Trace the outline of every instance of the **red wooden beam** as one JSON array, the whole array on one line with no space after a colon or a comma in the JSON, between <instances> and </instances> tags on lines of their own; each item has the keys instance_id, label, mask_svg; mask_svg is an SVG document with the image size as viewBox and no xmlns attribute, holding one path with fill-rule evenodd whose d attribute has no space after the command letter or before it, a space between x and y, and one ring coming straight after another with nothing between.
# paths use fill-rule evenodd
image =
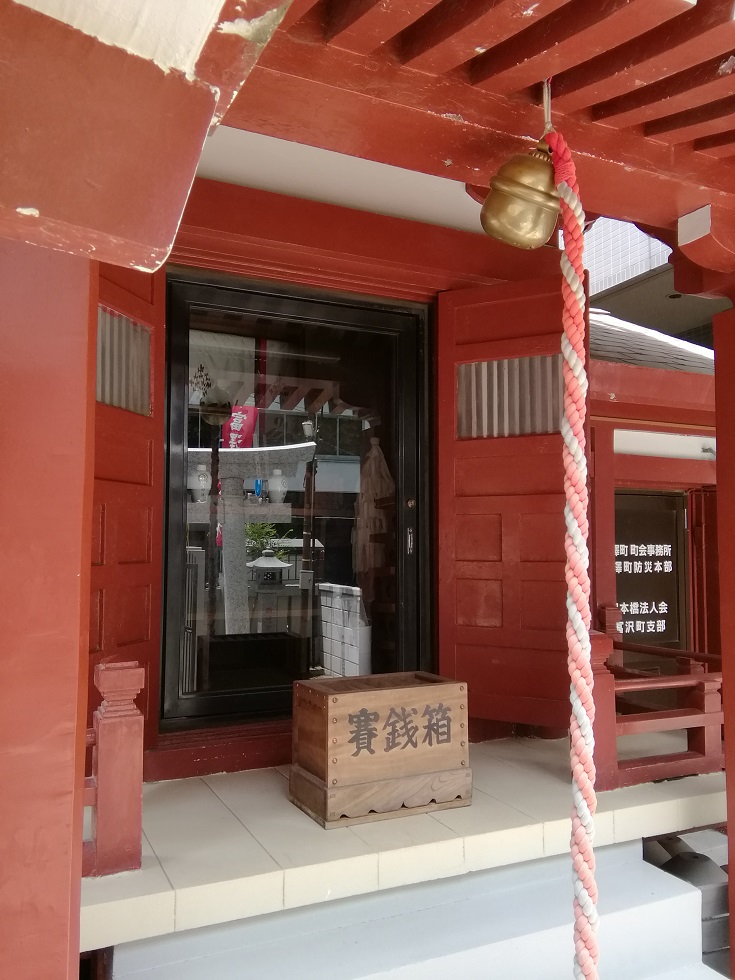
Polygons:
<instances>
[{"instance_id":1,"label":"red wooden beam","mask_svg":"<svg viewBox=\"0 0 735 980\"><path fill-rule=\"evenodd\" d=\"M334 391L334 386L328 383L325 387L313 388L307 393L305 401L305 407L308 414L317 414L321 409L331 398Z\"/></svg>"},{"instance_id":2,"label":"red wooden beam","mask_svg":"<svg viewBox=\"0 0 735 980\"><path fill-rule=\"evenodd\" d=\"M724 724L725 754L732 760L735 756L735 664L732 654L732 639L735 635L735 603L731 600L735 592L735 481L735 371L735 309L714 316L714 339L717 391L717 426L720 461L718 488L718 509L717 518L720 602L720 632L722 639L723 703L725 719ZM734 858L730 863L735 868L735 781L732 766L726 776L729 854ZM730 936L731 960L735 960L735 915L730 920ZM735 874L728 880L730 907L735 909Z\"/></svg>"},{"instance_id":3,"label":"red wooden beam","mask_svg":"<svg viewBox=\"0 0 735 980\"><path fill-rule=\"evenodd\" d=\"M723 712L704 713L695 708L683 708L667 710L643 712L625 715L618 719L616 727L618 735L639 734L650 732L658 732L671 731L712 725L721 727L723 719ZM615 681L616 690L621 685L638 685L638 681ZM635 690L642 689L636 686Z\"/></svg>"},{"instance_id":4,"label":"red wooden beam","mask_svg":"<svg viewBox=\"0 0 735 980\"><path fill-rule=\"evenodd\" d=\"M452 3L445 0L396 38L394 50L400 61L422 71L439 74L450 70L508 39L534 22L568 4L570 0L503 0L478 0L474 3Z\"/></svg>"},{"instance_id":5,"label":"red wooden beam","mask_svg":"<svg viewBox=\"0 0 735 980\"><path fill-rule=\"evenodd\" d=\"M535 22L518 34L474 59L470 66L470 77L472 82L501 94L519 91L551 75L555 76L631 40L691 8L690 0L603 0L594 4L586 0L575 0L568 5Z\"/></svg>"},{"instance_id":6,"label":"red wooden beam","mask_svg":"<svg viewBox=\"0 0 735 980\"><path fill-rule=\"evenodd\" d=\"M604 101L592 107L591 116L593 120L603 120L620 127L633 126L659 117L663 114L670 114L712 101L730 94L733 90L732 72L735 68L735 60L718 56L693 67L666 77L617 97Z\"/></svg>"},{"instance_id":7,"label":"red wooden beam","mask_svg":"<svg viewBox=\"0 0 735 980\"><path fill-rule=\"evenodd\" d=\"M629 642L625 639L616 639L614 643L614 647L625 652L641 653L659 657L678 660L682 658L704 664L721 665L721 657L714 655L695 651L674 649L651 644L638 644Z\"/></svg>"},{"instance_id":8,"label":"red wooden beam","mask_svg":"<svg viewBox=\"0 0 735 980\"><path fill-rule=\"evenodd\" d=\"M551 247L529 252L509 248L483 235L477 235L319 203L211 181L196 180L193 188L172 255L178 263L355 292L431 301L438 291L554 273L558 267L558 251Z\"/></svg>"},{"instance_id":9,"label":"red wooden beam","mask_svg":"<svg viewBox=\"0 0 735 980\"><path fill-rule=\"evenodd\" d=\"M716 463L710 459L695 460L661 457L645 457L636 455L616 454L614 464L616 485L622 487L647 487L687 489L716 483Z\"/></svg>"},{"instance_id":10,"label":"red wooden beam","mask_svg":"<svg viewBox=\"0 0 735 980\"><path fill-rule=\"evenodd\" d=\"M686 258L676 246L669 260L674 268L674 283L677 291L694 295L713 297L726 297L735 302L735 273L720 273L697 265L691 260Z\"/></svg>"},{"instance_id":11,"label":"red wooden beam","mask_svg":"<svg viewBox=\"0 0 735 980\"><path fill-rule=\"evenodd\" d=\"M279 5L271 0L248 0L246 11L241 0L224 0L216 25L209 35L195 66L194 73L199 82L210 86L216 95L216 105L213 118L213 125L217 124L225 114L273 33L281 22L288 7L287 2Z\"/></svg>"},{"instance_id":12,"label":"red wooden beam","mask_svg":"<svg viewBox=\"0 0 735 980\"><path fill-rule=\"evenodd\" d=\"M714 0L707 4L699 3L687 13L555 78L554 83L554 99L556 107L563 112L574 111L616 97L720 55L727 57L731 54L735 40L735 24L732 19L732 5L730 0Z\"/></svg>"},{"instance_id":13,"label":"red wooden beam","mask_svg":"<svg viewBox=\"0 0 735 980\"><path fill-rule=\"evenodd\" d=\"M731 129L724 132L717 133L713 135L694 140L693 145L694 150L700 152L704 152L714 157L721 158L729 157L735 155L735 129Z\"/></svg>"},{"instance_id":14,"label":"red wooden beam","mask_svg":"<svg viewBox=\"0 0 735 980\"><path fill-rule=\"evenodd\" d=\"M223 7L226 18L215 25L192 71L175 66L167 70L150 60L23 5L9 2L0 5L0 126L4 149L0 162L0 235L124 266L154 270L168 257L209 126L229 105L279 20L278 0L251 0L246 21L236 0L227 0Z\"/></svg>"},{"instance_id":15,"label":"red wooden beam","mask_svg":"<svg viewBox=\"0 0 735 980\"><path fill-rule=\"evenodd\" d=\"M315 8L323 8L323 0L292 0L281 21L280 28L283 31L290 30L295 24L308 15L313 15ZM317 15L323 24L323 17L321 9Z\"/></svg>"},{"instance_id":16,"label":"red wooden beam","mask_svg":"<svg viewBox=\"0 0 735 980\"><path fill-rule=\"evenodd\" d=\"M358 53L370 53L411 25L438 4L441 0L403 0L399 3L386 4L378 0L333 0L329 3L326 36L330 43Z\"/></svg>"},{"instance_id":17,"label":"red wooden beam","mask_svg":"<svg viewBox=\"0 0 735 980\"><path fill-rule=\"evenodd\" d=\"M646 423L676 423L681 431L695 427L712 427L714 423L714 379L708 375L679 372L593 360L590 366L590 413L593 418L614 420L625 419Z\"/></svg>"},{"instance_id":18,"label":"red wooden beam","mask_svg":"<svg viewBox=\"0 0 735 980\"><path fill-rule=\"evenodd\" d=\"M624 760L620 760L618 772L618 786L622 787L647 783L663 779L668 779L719 771L722 767L722 756L714 758L704 756L698 752L686 751L686 752Z\"/></svg>"},{"instance_id":19,"label":"red wooden beam","mask_svg":"<svg viewBox=\"0 0 735 980\"><path fill-rule=\"evenodd\" d=\"M694 688L701 684L703 675L698 674L684 675L653 675L649 674L635 677L615 678L615 693L626 693L662 689L687 689ZM706 676L711 680L718 683L722 680L721 675L713 673Z\"/></svg>"},{"instance_id":20,"label":"red wooden beam","mask_svg":"<svg viewBox=\"0 0 735 980\"><path fill-rule=\"evenodd\" d=\"M727 274L735 274L735 228L729 212L724 212L717 207L707 206L689 215L683 216L678 223L679 252L698 265L704 268Z\"/></svg>"},{"instance_id":21,"label":"red wooden beam","mask_svg":"<svg viewBox=\"0 0 735 980\"><path fill-rule=\"evenodd\" d=\"M474 184L485 183L509 155L529 145L527 134L543 130L540 106L500 98L449 76L432 77L383 59L369 58L332 47L322 47L319 58L314 58L314 43L278 33L265 51L249 82L225 118L228 125ZM670 147L638 136L621 139L620 133L605 125L576 118L556 116L554 121L571 146L584 150L575 159L588 210L659 227L673 226L678 215L712 201L735 208L735 171L724 170L720 162L681 146L673 154Z\"/></svg>"},{"instance_id":22,"label":"red wooden beam","mask_svg":"<svg viewBox=\"0 0 735 980\"><path fill-rule=\"evenodd\" d=\"M646 136L663 136L667 141L680 143L729 130L735 122L735 95L730 96L705 105L701 105L647 122L644 128Z\"/></svg>"}]
</instances>

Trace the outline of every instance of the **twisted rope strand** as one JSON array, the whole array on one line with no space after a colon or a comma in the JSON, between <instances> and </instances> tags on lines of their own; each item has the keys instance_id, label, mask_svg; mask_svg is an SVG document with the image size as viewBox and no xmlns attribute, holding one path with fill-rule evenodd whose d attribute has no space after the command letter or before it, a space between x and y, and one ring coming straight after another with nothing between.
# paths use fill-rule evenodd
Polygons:
<instances>
[{"instance_id":1,"label":"twisted rope strand","mask_svg":"<svg viewBox=\"0 0 735 980\"><path fill-rule=\"evenodd\" d=\"M575 168L568 146L561 134L551 131L544 136L552 152L557 189L560 195L564 246L561 262L563 277L563 333L561 344L564 361L564 417L562 421L566 532L567 634L571 708L570 731L570 752L573 796L571 846L573 869L574 903L575 980L597 980L599 955L597 940L598 918L594 850L594 815L597 803L595 792L593 679L590 660L590 593L588 539L588 502L585 424L588 380L585 365L585 307L583 255L584 212L581 206Z\"/></svg>"}]
</instances>

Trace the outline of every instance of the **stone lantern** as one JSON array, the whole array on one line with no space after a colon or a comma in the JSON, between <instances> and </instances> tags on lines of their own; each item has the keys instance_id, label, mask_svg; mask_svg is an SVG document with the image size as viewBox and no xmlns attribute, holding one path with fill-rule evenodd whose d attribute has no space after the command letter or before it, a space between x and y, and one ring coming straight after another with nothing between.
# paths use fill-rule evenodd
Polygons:
<instances>
[{"instance_id":1,"label":"stone lantern","mask_svg":"<svg viewBox=\"0 0 735 980\"><path fill-rule=\"evenodd\" d=\"M256 583L259 589L263 586L272 588L282 586L282 581L283 569L291 567L291 564L282 561L277 557L272 549L264 549L260 558L248 563L248 567L256 569Z\"/></svg>"},{"instance_id":2,"label":"stone lantern","mask_svg":"<svg viewBox=\"0 0 735 980\"><path fill-rule=\"evenodd\" d=\"M257 624L255 632L278 632L287 631L289 598L286 594L286 587L283 582L283 570L292 567L290 563L284 562L277 557L272 549L265 549L259 558L247 564L255 570L257 594L253 618Z\"/></svg>"}]
</instances>

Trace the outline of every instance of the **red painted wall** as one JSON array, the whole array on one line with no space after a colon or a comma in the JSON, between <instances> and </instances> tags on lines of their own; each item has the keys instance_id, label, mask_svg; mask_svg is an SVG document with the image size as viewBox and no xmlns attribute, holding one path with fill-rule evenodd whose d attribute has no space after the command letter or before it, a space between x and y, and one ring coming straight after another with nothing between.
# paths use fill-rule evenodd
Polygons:
<instances>
[{"instance_id":1,"label":"red painted wall","mask_svg":"<svg viewBox=\"0 0 735 980\"><path fill-rule=\"evenodd\" d=\"M92 680L96 663L135 660L146 670L145 687L136 701L145 718L146 745L155 744L158 736L161 633L161 601L164 452L165 380L165 272L152 274L105 265L99 265L99 297L102 304L150 328L151 348L151 415L145 416L101 403L95 404L95 448L89 660L88 665L89 703L87 725L101 698Z\"/></svg>"},{"instance_id":2,"label":"red painted wall","mask_svg":"<svg viewBox=\"0 0 735 980\"><path fill-rule=\"evenodd\" d=\"M560 433L504 438L457 439L457 364L558 353L561 328L562 298L559 275L544 279L440 294L437 352L437 446L439 671L469 684L469 710L472 717L561 729L568 724L568 678L566 666L564 548L562 441Z\"/></svg>"},{"instance_id":3,"label":"red painted wall","mask_svg":"<svg viewBox=\"0 0 735 980\"><path fill-rule=\"evenodd\" d=\"M509 248L487 237L206 180L196 180L171 256L174 264L239 275L247 279L266 280L367 295L431 303L439 291L557 272L559 255L552 247L531 253ZM145 778L152 780L278 764L290 759L291 734L289 721L157 735L158 706L150 695L146 700L148 744L145 759ZM149 660L151 692L158 681L154 660ZM163 360L157 361L156 371L163 371Z\"/></svg>"},{"instance_id":4,"label":"red painted wall","mask_svg":"<svg viewBox=\"0 0 735 980\"><path fill-rule=\"evenodd\" d=\"M0 537L3 553L0 575L3 617L0 743L3 805L0 810L0 977L9 980L60 980L78 975L79 924L89 600L89 566L92 486L96 280L88 260L0 239L0 368L0 439L4 472Z\"/></svg>"},{"instance_id":5,"label":"red painted wall","mask_svg":"<svg viewBox=\"0 0 735 980\"><path fill-rule=\"evenodd\" d=\"M196 180L172 254L174 263L260 279L416 301L432 301L440 291L458 297L469 287L556 273L559 255L551 248L532 253L511 249L480 236L211 181ZM540 628L544 608L550 613L563 592L555 590L564 552L543 561L539 553L531 564L513 551L513 535L501 544L508 559L505 607L506 624L515 616L529 643L522 675L530 680L523 720L532 715L539 724L563 724L567 721L565 665L546 654L565 650L564 637L559 643L558 624L547 630ZM144 705L147 715L146 777L151 779L282 762L289 756L289 724L274 723L265 730L260 726L158 735L158 664L153 651L157 627L152 616L148 686ZM712 378L683 375L672 406L670 372L594 362L591 367L592 412L623 425L650 418L670 419L679 427L684 418L704 426L713 424ZM469 671L477 680L478 711L495 718L511 717L508 678L517 667L517 659L509 654L492 668L477 661L475 640L458 645L443 632L441 642L442 669ZM542 323L538 318L539 298L527 297L528 335L539 332L550 352L558 351L558 332L546 314ZM489 356L504 357L538 352L538 340L524 346L518 323L511 339L500 343ZM610 496L607 518L603 506L598 531L610 521L616 473L608 464L606 481ZM525 586L526 600L512 583L517 570L543 578ZM454 353L440 335L437 361L454 367ZM497 639L498 649L512 650L519 638L505 629ZM528 507L557 507L545 499L546 490L539 483L540 500L525 500ZM503 335L487 319L484 340L494 344ZM439 520L440 564L446 554L446 521ZM453 490L440 489L440 509L454 499ZM123 283L128 295L142 288L148 277L138 276L139 286ZM158 347L155 371L163 372L162 348ZM160 523L164 501L160 494L160 511L154 511L154 523ZM557 463L556 446L548 455L549 468ZM509 509L505 519L508 529L513 519ZM612 555L614 535L606 535ZM115 571L110 569L108 583L115 582ZM485 490L497 497L490 481ZM440 483L447 469L440 466ZM440 603L447 603L441 586ZM535 700L538 688L542 708ZM481 709L479 697L488 698Z\"/></svg>"}]
</instances>

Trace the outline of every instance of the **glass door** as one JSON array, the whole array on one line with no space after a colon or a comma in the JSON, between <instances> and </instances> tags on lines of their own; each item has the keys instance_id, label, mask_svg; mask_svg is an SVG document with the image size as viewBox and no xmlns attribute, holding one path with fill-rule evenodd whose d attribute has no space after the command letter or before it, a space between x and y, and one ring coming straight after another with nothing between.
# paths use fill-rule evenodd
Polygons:
<instances>
[{"instance_id":1,"label":"glass door","mask_svg":"<svg viewBox=\"0 0 735 980\"><path fill-rule=\"evenodd\" d=\"M163 719L282 715L290 710L292 681L313 676L350 676L419 668L419 545L423 536L417 475L424 431L419 383L422 312L303 297L173 279L170 284L168 525Z\"/></svg>"}]
</instances>

